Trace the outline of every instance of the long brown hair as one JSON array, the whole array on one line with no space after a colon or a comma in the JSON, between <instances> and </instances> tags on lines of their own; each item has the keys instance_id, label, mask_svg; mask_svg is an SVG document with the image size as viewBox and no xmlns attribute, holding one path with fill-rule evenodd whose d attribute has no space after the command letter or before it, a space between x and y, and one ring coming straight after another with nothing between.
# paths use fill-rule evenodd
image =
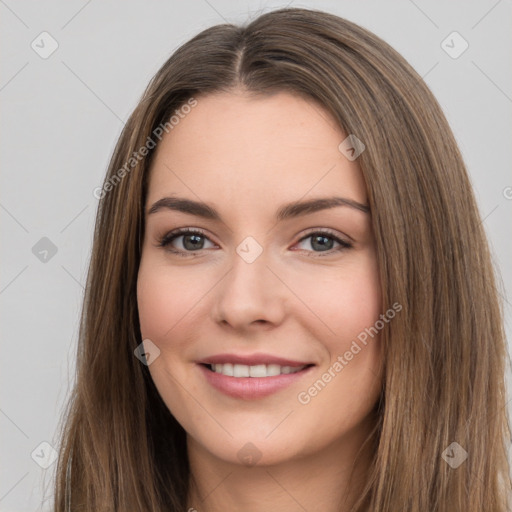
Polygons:
<instances>
[{"instance_id":1,"label":"long brown hair","mask_svg":"<svg viewBox=\"0 0 512 512\"><path fill-rule=\"evenodd\" d=\"M133 355L141 341L136 296L136 285L144 228L144 204L153 148L146 157L127 163L188 99L240 87L255 95L287 90L309 96L329 110L345 134L355 134L367 147L358 159L367 187L381 279L383 311L398 301L404 310L381 331L385 369L376 427L377 443L367 482L354 511L469 512L504 512L511 487L505 442L510 438L504 383L506 352L501 309L487 242L463 160L444 115L423 80L399 54L375 35L344 19L323 12L300 9L283 9L262 15L246 26L221 25L205 30L177 50L155 75L126 125L115 148L101 193L79 336L76 383L65 417L56 484L55 511L185 511L190 476L185 433L161 400L146 367ZM455 450L468 457L457 469L447 462Z\"/></svg>"}]
</instances>

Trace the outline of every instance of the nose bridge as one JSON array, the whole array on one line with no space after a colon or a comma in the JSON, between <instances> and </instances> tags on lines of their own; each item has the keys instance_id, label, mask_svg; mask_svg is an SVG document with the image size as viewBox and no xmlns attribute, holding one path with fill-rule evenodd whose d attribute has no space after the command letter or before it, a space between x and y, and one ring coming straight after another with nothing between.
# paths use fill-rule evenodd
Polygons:
<instances>
[{"instance_id":1,"label":"nose bridge","mask_svg":"<svg viewBox=\"0 0 512 512\"><path fill-rule=\"evenodd\" d=\"M269 268L269 254L254 237L246 237L236 248L231 260L231 266L230 270L218 287L215 309L215 315L217 319L226 321L233 326L241 327L256 321L264 321L272 323L279 323L284 312L284 306L283 287Z\"/></svg>"}]
</instances>

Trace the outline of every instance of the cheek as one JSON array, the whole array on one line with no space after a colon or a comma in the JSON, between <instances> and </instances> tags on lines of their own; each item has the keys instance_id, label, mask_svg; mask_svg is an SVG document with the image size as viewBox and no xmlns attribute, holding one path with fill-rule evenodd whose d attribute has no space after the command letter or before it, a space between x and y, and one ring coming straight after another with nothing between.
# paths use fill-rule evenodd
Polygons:
<instances>
[{"instance_id":1,"label":"cheek","mask_svg":"<svg viewBox=\"0 0 512 512\"><path fill-rule=\"evenodd\" d=\"M328 410L332 421L326 422L324 428L333 435L341 428L349 428L362 419L374 405L380 391L381 383L381 348L379 330L374 328L382 313L381 288L376 259L374 253L359 255L357 260L324 279L307 278L304 282L306 302L317 315L317 319L308 314L310 331L313 323L317 326L314 330L316 337L321 343L325 356L318 373L307 385L298 399L301 404L308 404L306 409L320 415Z\"/></svg>"},{"instance_id":2,"label":"cheek","mask_svg":"<svg viewBox=\"0 0 512 512\"><path fill-rule=\"evenodd\" d=\"M199 298L206 292L198 286L190 286L191 280L184 277L182 272L159 266L148 260L141 262L137 284L137 295L139 318L142 339L150 339L160 349L160 354L148 368L154 383L167 407L189 433L194 433L200 421L195 418L200 415L190 402L190 393L196 395L195 383L188 378L187 369L182 361L193 359L188 355L189 345L188 340L193 339L195 327L199 322L194 319ZM182 383L187 383L186 390Z\"/></svg>"},{"instance_id":3,"label":"cheek","mask_svg":"<svg viewBox=\"0 0 512 512\"><path fill-rule=\"evenodd\" d=\"M318 393L317 408L329 408L329 404L338 403L344 406L336 410L331 407L334 423L356 423L364 417L374 405L380 391L381 383L381 355L380 330L375 328L382 312L381 289L377 264L374 256L359 261L362 264L345 275L345 280L336 285L337 300L326 306L330 314L332 329L336 334L325 341L330 357L330 362L323 370L328 373L322 376L322 380L328 381L328 389Z\"/></svg>"},{"instance_id":4,"label":"cheek","mask_svg":"<svg viewBox=\"0 0 512 512\"><path fill-rule=\"evenodd\" d=\"M352 340L367 328L374 325L381 312L381 289L377 266L374 254L364 254L358 256L357 260L336 272L331 272L324 278L319 278L318 274L303 280L303 293L304 301L315 315L322 331L317 331L318 336L333 357L348 350ZM307 316L312 319L312 314Z\"/></svg>"},{"instance_id":5,"label":"cheek","mask_svg":"<svg viewBox=\"0 0 512 512\"><path fill-rule=\"evenodd\" d=\"M137 299L142 338L154 339L157 343L173 336L182 324L189 323L194 314L194 307L208 289L206 281L197 276L189 276L184 272L174 271L168 267L141 263L137 284Z\"/></svg>"},{"instance_id":6,"label":"cheek","mask_svg":"<svg viewBox=\"0 0 512 512\"><path fill-rule=\"evenodd\" d=\"M157 340L161 338L167 330L171 328L175 321L173 313L174 309L173 304L173 294L165 278L159 277L157 272L148 270L141 268L138 279L137 288L137 299L142 339L150 338L148 339Z\"/></svg>"}]
</instances>

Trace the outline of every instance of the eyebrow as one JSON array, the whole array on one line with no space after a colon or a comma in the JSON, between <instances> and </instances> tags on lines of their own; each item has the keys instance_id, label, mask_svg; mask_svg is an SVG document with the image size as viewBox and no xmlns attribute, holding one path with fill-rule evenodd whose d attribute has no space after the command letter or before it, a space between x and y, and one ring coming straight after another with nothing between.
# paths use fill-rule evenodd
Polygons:
<instances>
[{"instance_id":1,"label":"eyebrow","mask_svg":"<svg viewBox=\"0 0 512 512\"><path fill-rule=\"evenodd\" d=\"M305 215L331 208L345 206L366 213L370 212L369 206L348 198L338 197L327 197L289 203L281 207L276 214L276 220L280 221ZM217 210L209 204L181 197L174 196L161 198L152 205L148 211L148 215L164 210L173 210L217 221L222 221L221 217Z\"/></svg>"}]
</instances>

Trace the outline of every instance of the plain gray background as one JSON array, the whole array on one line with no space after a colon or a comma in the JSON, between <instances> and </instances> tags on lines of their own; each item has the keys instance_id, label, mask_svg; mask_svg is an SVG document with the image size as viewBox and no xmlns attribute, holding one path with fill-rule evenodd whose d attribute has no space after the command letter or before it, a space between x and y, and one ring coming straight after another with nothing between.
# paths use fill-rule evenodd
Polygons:
<instances>
[{"instance_id":1,"label":"plain gray background","mask_svg":"<svg viewBox=\"0 0 512 512\"><path fill-rule=\"evenodd\" d=\"M377 34L400 52L423 77L441 104L458 141L470 173L495 259L501 270L508 340L510 336L512 273L511 214L512 204L511 148L512 72L512 0L450 1L399 0L387 1L312 1L302 2L210 0L172 1L28 1L0 0L3 57L0 78L2 168L0 206L2 262L0 280L2 355L0 408L1 450L0 511L49 510L52 499L51 480L55 464L44 470L36 461L50 461L51 449L43 441L58 449L56 430L73 374L79 316L97 203L92 191L101 184L111 154L122 127L154 73L177 47L206 27L225 22L241 23L263 12L288 5L322 9L352 20ZM41 239L47 237L57 252L39 253L50 243ZM466 44L470 45L459 57L453 58ZM53 43L59 47L47 57ZM44 496L43 482L49 487Z\"/></svg>"}]
</instances>

